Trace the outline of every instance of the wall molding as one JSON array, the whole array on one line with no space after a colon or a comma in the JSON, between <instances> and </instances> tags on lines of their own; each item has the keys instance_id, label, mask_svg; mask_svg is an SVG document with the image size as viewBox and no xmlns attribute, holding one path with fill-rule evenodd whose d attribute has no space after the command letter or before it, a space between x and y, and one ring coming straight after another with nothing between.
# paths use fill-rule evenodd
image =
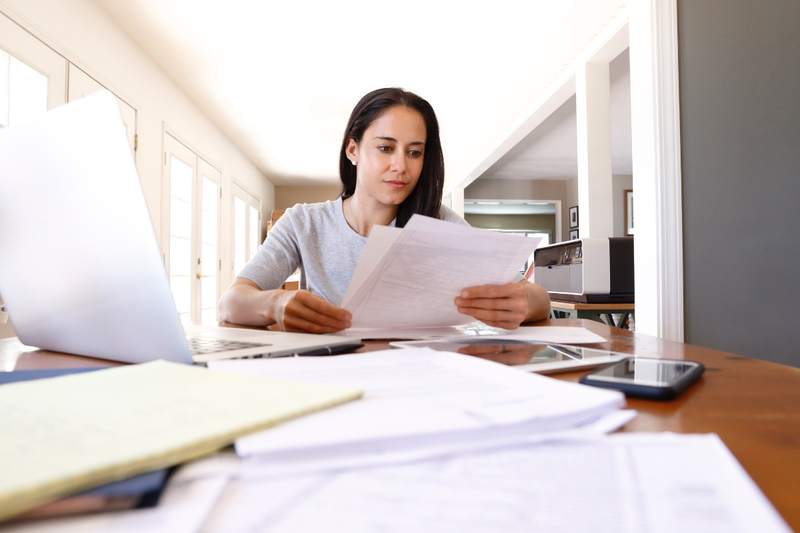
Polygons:
<instances>
[{"instance_id":1,"label":"wall molding","mask_svg":"<svg viewBox=\"0 0 800 533\"><path fill-rule=\"evenodd\" d=\"M684 341L683 261L682 200L680 138L679 69L676 0L643 0L630 6L631 91L632 103L633 173L637 222L635 257L637 301L636 306L637 331L676 341Z\"/></svg>"}]
</instances>

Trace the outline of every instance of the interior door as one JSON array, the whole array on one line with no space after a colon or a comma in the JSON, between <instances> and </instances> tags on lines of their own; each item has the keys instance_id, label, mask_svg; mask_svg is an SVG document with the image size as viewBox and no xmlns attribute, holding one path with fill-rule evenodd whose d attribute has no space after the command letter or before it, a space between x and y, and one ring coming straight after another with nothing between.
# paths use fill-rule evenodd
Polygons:
<instances>
[{"instance_id":1,"label":"interior door","mask_svg":"<svg viewBox=\"0 0 800 533\"><path fill-rule=\"evenodd\" d=\"M166 261L171 289L179 315L183 323L187 325L193 323L194 307L194 280L197 270L195 264L195 239L196 233L193 212L195 201L197 166L197 155L168 133L164 135L164 156L166 189L168 193L166 220L168 249Z\"/></svg>"},{"instance_id":2,"label":"interior door","mask_svg":"<svg viewBox=\"0 0 800 533\"><path fill-rule=\"evenodd\" d=\"M219 241L221 218L221 172L201 158L198 158L198 174L195 198L198 205L195 209L196 219L195 254L197 259L195 263L197 267L194 278L195 318L205 325L215 325L217 321L216 307L220 291L221 262Z\"/></svg>"}]
</instances>

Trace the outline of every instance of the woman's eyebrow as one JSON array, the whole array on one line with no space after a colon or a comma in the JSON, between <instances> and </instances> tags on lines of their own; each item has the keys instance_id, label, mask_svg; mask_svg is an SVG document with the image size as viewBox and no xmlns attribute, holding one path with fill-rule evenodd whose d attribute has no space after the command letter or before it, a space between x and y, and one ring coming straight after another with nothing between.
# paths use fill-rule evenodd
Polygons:
<instances>
[{"instance_id":1,"label":"woman's eyebrow","mask_svg":"<svg viewBox=\"0 0 800 533\"><path fill-rule=\"evenodd\" d=\"M381 136L376 136L375 139L380 140L384 140L394 142L398 142L396 138L391 137ZM426 144L422 141L416 141L409 143L409 145L422 145Z\"/></svg>"}]
</instances>

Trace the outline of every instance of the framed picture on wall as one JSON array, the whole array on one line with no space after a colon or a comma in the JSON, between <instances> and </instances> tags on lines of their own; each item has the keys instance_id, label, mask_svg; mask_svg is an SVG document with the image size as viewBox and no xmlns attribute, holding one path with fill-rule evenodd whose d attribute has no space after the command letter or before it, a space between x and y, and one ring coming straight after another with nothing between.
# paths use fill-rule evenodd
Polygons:
<instances>
[{"instance_id":1,"label":"framed picture on wall","mask_svg":"<svg viewBox=\"0 0 800 533\"><path fill-rule=\"evenodd\" d=\"M580 229L576 228L574 229L570 229L569 234L569 240L575 240L579 238L579 230Z\"/></svg>"},{"instance_id":2,"label":"framed picture on wall","mask_svg":"<svg viewBox=\"0 0 800 533\"><path fill-rule=\"evenodd\" d=\"M577 228L579 225L578 210L578 206L573 206L569 208L569 228Z\"/></svg>"},{"instance_id":3,"label":"framed picture on wall","mask_svg":"<svg viewBox=\"0 0 800 533\"><path fill-rule=\"evenodd\" d=\"M625 235L630 236L634 235L634 213L633 194L633 190L628 189L624 191L625 234Z\"/></svg>"}]
</instances>

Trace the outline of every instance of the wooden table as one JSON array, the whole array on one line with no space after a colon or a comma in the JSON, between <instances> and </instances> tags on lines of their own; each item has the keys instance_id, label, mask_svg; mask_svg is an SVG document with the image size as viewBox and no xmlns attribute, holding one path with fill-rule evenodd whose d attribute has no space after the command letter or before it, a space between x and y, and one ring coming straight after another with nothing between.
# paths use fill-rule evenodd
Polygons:
<instances>
[{"instance_id":1,"label":"wooden table","mask_svg":"<svg viewBox=\"0 0 800 533\"><path fill-rule=\"evenodd\" d=\"M630 320L634 313L635 308L634 303L586 303L555 300L551 300L551 319L566 318L584 318L603 322L609 325L625 329L628 329ZM620 317L619 320L615 320L614 315L619 313Z\"/></svg>"},{"instance_id":2,"label":"wooden table","mask_svg":"<svg viewBox=\"0 0 800 533\"><path fill-rule=\"evenodd\" d=\"M637 417L625 426L621 431L671 431L679 433L717 433L792 528L800 531L800 369L767 362L696 346L667 341L611 327L595 321L580 319L561 319L542 322L536 325L584 326L609 340L596 346L611 350L649 356L698 360L707 367L704 377L676 400L669 402L628 399L628 405L638 411ZM41 351L26 348L13 339L0 341L0 369L7 370L17 369L113 365L118 364L102 360ZM584 372L573 372L556 375L560 380L577 381ZM360 351L370 351L385 348L386 342L371 342Z\"/></svg>"}]
</instances>

